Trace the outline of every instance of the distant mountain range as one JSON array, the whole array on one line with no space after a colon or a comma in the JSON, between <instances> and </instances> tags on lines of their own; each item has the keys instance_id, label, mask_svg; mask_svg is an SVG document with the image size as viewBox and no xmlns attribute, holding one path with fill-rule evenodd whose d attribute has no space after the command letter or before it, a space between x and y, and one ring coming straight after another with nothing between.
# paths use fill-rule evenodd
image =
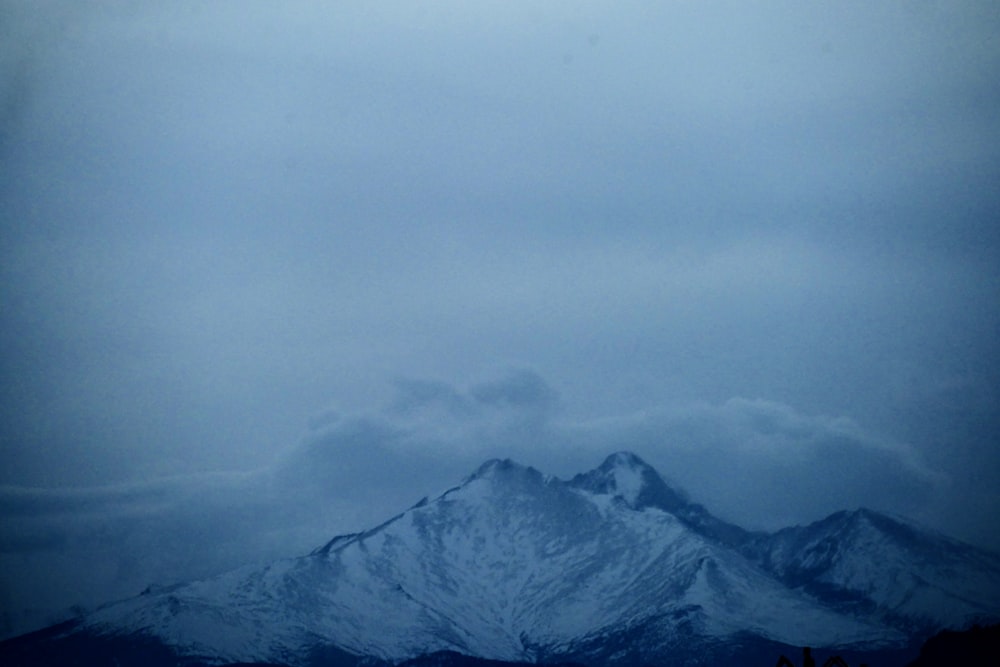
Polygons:
<instances>
[{"instance_id":1,"label":"distant mountain range","mask_svg":"<svg viewBox=\"0 0 1000 667\"><path fill-rule=\"evenodd\" d=\"M751 532L719 520L669 487L650 465L624 451L608 457L598 468L565 481L507 460L490 460L458 486L365 532L339 536L305 556L160 589L105 606L82 619L0 643L0 664L30 666L72 664L142 665L265 664L296 667L400 664L446 666L503 662L572 663L595 666L773 664L781 653L798 660L802 646L810 645L818 656L836 654L877 667L902 664L915 657L920 644L936 631L1000 621L1000 557L870 510L840 512L810 525L769 533Z\"/></svg>"}]
</instances>

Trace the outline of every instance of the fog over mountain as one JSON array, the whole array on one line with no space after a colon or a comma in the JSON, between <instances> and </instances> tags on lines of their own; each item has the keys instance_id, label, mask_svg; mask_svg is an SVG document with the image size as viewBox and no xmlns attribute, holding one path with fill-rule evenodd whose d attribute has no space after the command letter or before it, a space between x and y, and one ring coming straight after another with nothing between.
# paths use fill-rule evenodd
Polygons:
<instances>
[{"instance_id":1,"label":"fog over mountain","mask_svg":"<svg viewBox=\"0 0 1000 667\"><path fill-rule=\"evenodd\" d=\"M994 2L802 3L500 3L495 5L164 0L0 0L0 632L9 635L160 583L198 578L307 551L330 535L364 530L424 496L435 497L489 458L510 459L568 478L613 451L632 450L714 515L753 530L808 524L839 510L870 506L992 550L1000 549L1000 359L996 342L1000 324L1000 14Z\"/></svg>"}]
</instances>

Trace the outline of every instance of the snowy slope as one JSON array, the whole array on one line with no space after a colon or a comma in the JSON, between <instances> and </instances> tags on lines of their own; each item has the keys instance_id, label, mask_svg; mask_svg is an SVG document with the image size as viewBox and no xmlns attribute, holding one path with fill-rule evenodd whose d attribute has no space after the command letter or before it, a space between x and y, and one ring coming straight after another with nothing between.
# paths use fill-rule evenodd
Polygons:
<instances>
[{"instance_id":1,"label":"snowy slope","mask_svg":"<svg viewBox=\"0 0 1000 667\"><path fill-rule=\"evenodd\" d=\"M840 512L810 526L785 529L759 542L758 561L787 585L816 595L847 610L866 612L886 623L907 631L917 632L945 628L964 628L975 622L996 618L1000 602L1000 557L918 527L905 521L862 509L850 512Z\"/></svg>"},{"instance_id":2,"label":"snowy slope","mask_svg":"<svg viewBox=\"0 0 1000 667\"><path fill-rule=\"evenodd\" d=\"M219 663L264 661L306 666L319 649L333 647L348 654L395 662L439 651L512 661L547 661L565 658L606 663L629 661L609 648L641 643L644 656L667 657L680 646L690 651L751 639L790 645L874 648L908 643L906 622L959 624L976 614L1000 618L994 586L1000 569L996 559L873 513L836 514L823 522L770 535L752 534L715 519L668 487L652 468L630 453L618 453L593 470L566 482L509 461L489 461L459 486L364 533L337 537L307 556L147 594L102 609L88 617L80 631L94 635L153 637L182 655Z\"/></svg>"}]
</instances>

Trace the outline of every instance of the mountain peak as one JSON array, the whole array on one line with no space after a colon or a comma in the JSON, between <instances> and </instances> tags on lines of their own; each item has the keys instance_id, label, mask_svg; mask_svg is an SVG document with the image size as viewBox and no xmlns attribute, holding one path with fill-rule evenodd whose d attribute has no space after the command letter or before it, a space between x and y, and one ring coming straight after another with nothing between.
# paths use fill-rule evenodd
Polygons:
<instances>
[{"instance_id":1,"label":"mountain peak","mask_svg":"<svg viewBox=\"0 0 1000 667\"><path fill-rule=\"evenodd\" d=\"M511 474L529 473L535 470L529 466L525 466L516 462L509 458L500 459L495 458L486 461L480 466L472 476L472 478L494 477Z\"/></svg>"},{"instance_id":2,"label":"mountain peak","mask_svg":"<svg viewBox=\"0 0 1000 667\"><path fill-rule=\"evenodd\" d=\"M492 475L499 471L513 467L518 465L508 458L502 459L494 458L486 461L479 467L473 475L473 477L480 477Z\"/></svg>"},{"instance_id":3,"label":"mountain peak","mask_svg":"<svg viewBox=\"0 0 1000 667\"><path fill-rule=\"evenodd\" d=\"M654 469L637 455L628 451L619 451L607 457L599 467L587 473L577 475L568 483L573 487L585 489L590 492L618 497L635 509L654 507L673 512L687 505L687 501L677 492L669 487Z\"/></svg>"},{"instance_id":4,"label":"mountain peak","mask_svg":"<svg viewBox=\"0 0 1000 667\"><path fill-rule=\"evenodd\" d=\"M607 482L608 491L623 499L631 506L636 508L640 507L639 500L647 486L654 483L660 479L655 470L634 453L627 451L619 451L607 457L598 470L602 472Z\"/></svg>"},{"instance_id":5,"label":"mountain peak","mask_svg":"<svg viewBox=\"0 0 1000 667\"><path fill-rule=\"evenodd\" d=\"M618 468L638 470L646 469L653 470L646 462L633 452L624 450L609 455L598 469L611 469Z\"/></svg>"},{"instance_id":6,"label":"mountain peak","mask_svg":"<svg viewBox=\"0 0 1000 667\"><path fill-rule=\"evenodd\" d=\"M506 487L510 485L521 486L525 485L529 487L544 484L547 477L533 467L518 463L508 458L504 459L491 459L482 464L475 472L465 480L463 487L478 480L483 480Z\"/></svg>"}]
</instances>

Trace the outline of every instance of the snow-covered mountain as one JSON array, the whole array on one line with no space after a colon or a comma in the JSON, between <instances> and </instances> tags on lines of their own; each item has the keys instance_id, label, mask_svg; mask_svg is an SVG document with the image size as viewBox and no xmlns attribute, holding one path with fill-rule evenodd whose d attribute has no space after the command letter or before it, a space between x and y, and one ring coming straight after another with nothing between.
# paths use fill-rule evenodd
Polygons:
<instances>
[{"instance_id":1,"label":"snow-covered mountain","mask_svg":"<svg viewBox=\"0 0 1000 667\"><path fill-rule=\"evenodd\" d=\"M865 615L910 634L932 633L943 628L955 629L995 619L1000 601L1000 557L896 519L869 510L862 509L850 512L839 512L809 526L788 528L755 540L757 562L788 586L805 591L835 608L854 615ZM754 546L745 552L754 554Z\"/></svg>"},{"instance_id":2,"label":"snow-covered mountain","mask_svg":"<svg viewBox=\"0 0 1000 667\"><path fill-rule=\"evenodd\" d=\"M397 663L435 653L520 662L575 662L594 665L674 663L711 664L722 657L756 651L773 657L792 646L807 645L845 651L877 651L911 646L929 631L1000 618L1000 558L871 511L839 513L814 524L768 534L748 532L717 519L670 488L653 469L631 453L617 453L594 470L565 482L507 460L491 460L458 486L431 501L426 500L369 531L337 537L306 556L147 593L103 608L71 627L45 632L33 639L11 640L0 651L28 665L63 654L52 646L129 646L114 659L135 654L135 645L155 646L164 660L292 665Z\"/></svg>"}]
</instances>

